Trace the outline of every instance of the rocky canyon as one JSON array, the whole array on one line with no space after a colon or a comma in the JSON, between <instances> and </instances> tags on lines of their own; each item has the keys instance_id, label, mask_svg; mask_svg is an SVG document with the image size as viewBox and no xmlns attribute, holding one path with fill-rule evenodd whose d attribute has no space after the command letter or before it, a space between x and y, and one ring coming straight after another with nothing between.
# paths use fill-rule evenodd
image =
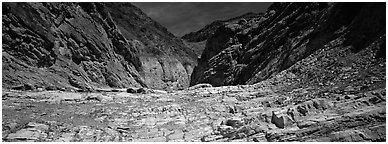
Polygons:
<instances>
[{"instance_id":1,"label":"rocky canyon","mask_svg":"<svg viewBox=\"0 0 388 144\"><path fill-rule=\"evenodd\" d=\"M2 7L2 142L194 142L377 142L386 142L386 3L274 3L263 12L251 12L224 20L217 20L196 31L177 37L161 24L151 18L139 8L130 3L93 3L89 2L71 3L41 3L3 2Z\"/></svg>"}]
</instances>

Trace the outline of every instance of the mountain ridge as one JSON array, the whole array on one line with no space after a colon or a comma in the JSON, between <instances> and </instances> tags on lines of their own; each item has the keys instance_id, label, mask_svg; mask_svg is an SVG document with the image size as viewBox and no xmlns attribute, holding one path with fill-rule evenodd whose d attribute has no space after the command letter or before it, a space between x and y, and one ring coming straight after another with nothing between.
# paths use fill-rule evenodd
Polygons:
<instances>
[{"instance_id":1,"label":"mountain ridge","mask_svg":"<svg viewBox=\"0 0 388 144\"><path fill-rule=\"evenodd\" d=\"M250 19L257 18L264 13L257 13L249 12L242 15L225 20L218 20L211 22L213 23L208 24L204 27L197 31L193 32L191 32L182 36L182 39L186 40L188 42L200 42L205 40L211 36L217 28L226 23L231 23L237 20L239 20L243 18Z\"/></svg>"}]
</instances>

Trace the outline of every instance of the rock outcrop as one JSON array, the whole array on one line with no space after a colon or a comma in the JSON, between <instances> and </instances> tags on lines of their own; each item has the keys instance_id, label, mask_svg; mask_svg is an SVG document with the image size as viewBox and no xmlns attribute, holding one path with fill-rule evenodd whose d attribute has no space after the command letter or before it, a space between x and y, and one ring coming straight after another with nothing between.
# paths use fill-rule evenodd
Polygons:
<instances>
[{"instance_id":1,"label":"rock outcrop","mask_svg":"<svg viewBox=\"0 0 388 144\"><path fill-rule=\"evenodd\" d=\"M20 85L29 85L39 88L61 89L59 88L92 90L97 88L114 87L119 88L130 87L147 87L161 89L187 87L191 72L196 63L195 54L185 46L181 40L170 33L162 26L148 17L139 9L129 3L3 3L3 35L3 50L2 54L3 60L3 88L9 88Z\"/></svg>"},{"instance_id":2,"label":"rock outcrop","mask_svg":"<svg viewBox=\"0 0 388 144\"><path fill-rule=\"evenodd\" d=\"M341 47L351 46L350 50L354 53L356 53L370 45L380 37L385 34L385 12L383 3L278 3L274 3L267 11L267 12L258 19L253 20L245 19L239 22L224 24L216 29L213 35L207 39L206 47L199 60L198 65L191 76L191 85L202 83L209 83L215 86L245 84L253 84L269 78L286 69L317 51L326 47L331 47L329 43L340 38L344 39ZM380 48L380 51L384 51L384 48Z\"/></svg>"},{"instance_id":3,"label":"rock outcrop","mask_svg":"<svg viewBox=\"0 0 388 144\"><path fill-rule=\"evenodd\" d=\"M203 28L195 32L193 32L186 34L182 36L182 39L188 42L200 42L205 41L214 34L215 31L221 26L232 23L238 23L242 20L245 20L245 22L249 22L245 19L249 19L251 21L248 21L252 23L256 20L260 19L260 17L264 14L262 13L254 13L250 12L243 15L225 20L219 20L215 21L210 24L207 25Z\"/></svg>"},{"instance_id":4,"label":"rock outcrop","mask_svg":"<svg viewBox=\"0 0 388 144\"><path fill-rule=\"evenodd\" d=\"M225 25L225 24L238 23L242 20L243 21L253 23L258 20L259 20L263 13L246 13L246 14L236 17L226 20L219 20L215 21L210 24L206 25L205 27L201 29L196 32L192 32L182 36L182 38L187 46L191 48L196 54L199 59L201 55L204 50L206 45L207 39L211 37L219 27ZM251 21L246 21L246 19L248 19Z\"/></svg>"}]
</instances>

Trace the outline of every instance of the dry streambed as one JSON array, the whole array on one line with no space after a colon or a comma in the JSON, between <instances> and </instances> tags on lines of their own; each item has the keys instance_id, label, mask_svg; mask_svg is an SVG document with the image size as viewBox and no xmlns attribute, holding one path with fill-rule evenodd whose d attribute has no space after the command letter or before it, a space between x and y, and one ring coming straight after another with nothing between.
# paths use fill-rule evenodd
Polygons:
<instances>
[{"instance_id":1,"label":"dry streambed","mask_svg":"<svg viewBox=\"0 0 388 144\"><path fill-rule=\"evenodd\" d=\"M170 92L157 91L145 94L135 94L117 91L116 92L77 93L56 91L30 92L3 90L2 101L2 135L3 141L156 141L160 142L171 141L296 141L385 141L385 126L386 110L385 89L369 91L352 95L329 93L319 98L307 99L301 95L308 93L308 89L296 90L284 95L270 87L250 85L252 86L199 87L186 90Z\"/></svg>"}]
</instances>

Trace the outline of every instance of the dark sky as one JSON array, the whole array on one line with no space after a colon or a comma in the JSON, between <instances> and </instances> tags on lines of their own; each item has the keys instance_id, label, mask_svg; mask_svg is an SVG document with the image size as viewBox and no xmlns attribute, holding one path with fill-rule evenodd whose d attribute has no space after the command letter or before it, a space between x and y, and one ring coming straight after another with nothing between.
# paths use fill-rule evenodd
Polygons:
<instances>
[{"instance_id":1,"label":"dark sky","mask_svg":"<svg viewBox=\"0 0 388 144\"><path fill-rule=\"evenodd\" d=\"M187 33L196 31L202 28L206 25L216 20L223 20L242 15L248 12L265 12L271 3L257 2L193 2L138 2L133 4L143 10L147 15L161 24L167 28L171 32L175 35L180 37Z\"/></svg>"}]
</instances>

